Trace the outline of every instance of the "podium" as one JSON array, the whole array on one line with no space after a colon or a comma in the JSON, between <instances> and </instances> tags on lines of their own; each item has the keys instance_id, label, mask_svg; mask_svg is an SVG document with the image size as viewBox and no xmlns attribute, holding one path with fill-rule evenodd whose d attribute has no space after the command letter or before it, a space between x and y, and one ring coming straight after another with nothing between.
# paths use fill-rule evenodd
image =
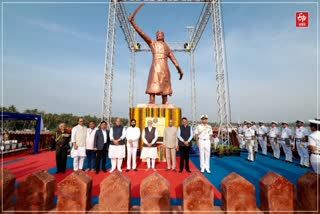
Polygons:
<instances>
[{"instance_id":1,"label":"podium","mask_svg":"<svg viewBox=\"0 0 320 214\"><path fill-rule=\"evenodd\" d=\"M129 114L130 120L135 118L136 122L136 126L140 128L141 132L147 125L148 120L153 120L153 126L157 128L158 132L157 149L158 147L158 161L165 161L165 154L164 156L165 151L162 147L163 135L164 128L169 125L169 120L173 120L174 126L178 127L180 125L181 113L181 109L172 104L139 104L135 107L131 107L129 110ZM142 138L139 139L139 145L138 149L141 151L143 143Z\"/></svg>"}]
</instances>

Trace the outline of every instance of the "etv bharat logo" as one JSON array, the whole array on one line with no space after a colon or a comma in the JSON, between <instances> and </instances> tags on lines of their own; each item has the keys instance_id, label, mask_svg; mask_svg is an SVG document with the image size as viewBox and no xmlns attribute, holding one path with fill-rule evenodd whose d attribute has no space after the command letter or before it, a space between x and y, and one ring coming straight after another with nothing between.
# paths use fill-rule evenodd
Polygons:
<instances>
[{"instance_id":1,"label":"etv bharat logo","mask_svg":"<svg viewBox=\"0 0 320 214\"><path fill-rule=\"evenodd\" d=\"M296 27L308 27L309 21L308 12L296 12Z\"/></svg>"}]
</instances>

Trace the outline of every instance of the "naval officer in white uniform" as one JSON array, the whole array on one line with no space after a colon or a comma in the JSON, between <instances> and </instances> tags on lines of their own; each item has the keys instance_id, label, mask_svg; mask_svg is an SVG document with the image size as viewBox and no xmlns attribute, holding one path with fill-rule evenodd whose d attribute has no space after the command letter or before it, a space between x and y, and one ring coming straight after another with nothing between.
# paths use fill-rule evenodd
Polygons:
<instances>
[{"instance_id":1,"label":"naval officer in white uniform","mask_svg":"<svg viewBox=\"0 0 320 214\"><path fill-rule=\"evenodd\" d=\"M206 169L206 173L211 173L210 168L210 152L212 137L213 136L212 127L208 124L207 123L208 116L206 115L202 115L201 118L201 124L198 125L195 131L196 137L197 146L199 147L200 155L200 166L202 174Z\"/></svg>"},{"instance_id":2,"label":"naval officer in white uniform","mask_svg":"<svg viewBox=\"0 0 320 214\"><path fill-rule=\"evenodd\" d=\"M304 127L303 128L304 121L300 120L298 120L296 121L295 140L295 145L297 150L300 157L300 166L303 167L309 167L309 152L307 147L308 145L308 141L307 139L309 134L308 130Z\"/></svg>"},{"instance_id":3,"label":"naval officer in white uniform","mask_svg":"<svg viewBox=\"0 0 320 214\"><path fill-rule=\"evenodd\" d=\"M273 150L273 158L279 159L280 157L280 149L279 145L277 141L277 139L279 135L279 131L277 127L276 128L277 122L273 121L272 120L271 125L269 132L269 141Z\"/></svg>"},{"instance_id":4,"label":"naval officer in white uniform","mask_svg":"<svg viewBox=\"0 0 320 214\"><path fill-rule=\"evenodd\" d=\"M246 142L248 152L248 156L247 160L252 161L254 161L254 151L255 131L253 127L252 129L252 122L247 122L247 129L246 129L244 134Z\"/></svg>"},{"instance_id":5,"label":"naval officer in white uniform","mask_svg":"<svg viewBox=\"0 0 320 214\"><path fill-rule=\"evenodd\" d=\"M283 149L283 150L285 154L285 162L292 162L292 147L291 149L292 143L291 144L292 137L292 133L291 129L288 128L288 123L286 122L282 122L282 128L280 138L278 140L279 143Z\"/></svg>"},{"instance_id":6,"label":"naval officer in white uniform","mask_svg":"<svg viewBox=\"0 0 320 214\"><path fill-rule=\"evenodd\" d=\"M308 139L308 148L311 152L310 160L311 164L312 167L315 172L315 173L320 174L320 118L316 118L318 119L310 120L309 119L310 124L310 128L312 132L309 136Z\"/></svg>"},{"instance_id":7,"label":"naval officer in white uniform","mask_svg":"<svg viewBox=\"0 0 320 214\"><path fill-rule=\"evenodd\" d=\"M261 121L259 121L259 125L257 133L257 139L260 146L262 150L262 153L263 155L267 155L267 143L266 138L268 131L266 127L265 127L263 122Z\"/></svg>"}]
</instances>

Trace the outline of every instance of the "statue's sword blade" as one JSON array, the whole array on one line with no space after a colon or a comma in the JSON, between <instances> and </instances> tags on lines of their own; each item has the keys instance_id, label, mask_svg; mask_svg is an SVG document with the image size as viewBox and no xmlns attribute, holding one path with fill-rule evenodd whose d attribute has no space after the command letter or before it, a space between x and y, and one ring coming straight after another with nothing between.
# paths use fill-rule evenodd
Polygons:
<instances>
[{"instance_id":1,"label":"statue's sword blade","mask_svg":"<svg viewBox=\"0 0 320 214\"><path fill-rule=\"evenodd\" d=\"M133 19L137 13L144 5L144 3L143 3L139 5L135 10L132 15Z\"/></svg>"}]
</instances>

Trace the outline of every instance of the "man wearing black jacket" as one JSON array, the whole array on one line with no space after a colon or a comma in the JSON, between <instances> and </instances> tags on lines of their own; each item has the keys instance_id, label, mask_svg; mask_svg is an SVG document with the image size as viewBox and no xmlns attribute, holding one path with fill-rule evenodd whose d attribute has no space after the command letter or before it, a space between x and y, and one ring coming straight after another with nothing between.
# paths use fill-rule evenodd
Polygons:
<instances>
[{"instance_id":1,"label":"man wearing black jacket","mask_svg":"<svg viewBox=\"0 0 320 214\"><path fill-rule=\"evenodd\" d=\"M182 124L178 129L177 136L179 141L178 146L179 144L180 156L180 168L179 172L181 173L183 171L184 165L186 170L186 171L190 173L191 172L189 166L189 153L192 145L192 141L193 137L192 127L188 125L188 121L186 117L183 117L182 120Z\"/></svg>"},{"instance_id":2,"label":"man wearing black jacket","mask_svg":"<svg viewBox=\"0 0 320 214\"><path fill-rule=\"evenodd\" d=\"M96 174L98 174L100 170L100 162L102 159L102 167L101 167L103 172L107 172L106 169L106 159L110 142L109 134L109 130L107 130L107 123L104 121L103 120L100 124L100 129L96 131L96 133L94 139L94 151L95 149L97 154L96 159Z\"/></svg>"}]
</instances>

